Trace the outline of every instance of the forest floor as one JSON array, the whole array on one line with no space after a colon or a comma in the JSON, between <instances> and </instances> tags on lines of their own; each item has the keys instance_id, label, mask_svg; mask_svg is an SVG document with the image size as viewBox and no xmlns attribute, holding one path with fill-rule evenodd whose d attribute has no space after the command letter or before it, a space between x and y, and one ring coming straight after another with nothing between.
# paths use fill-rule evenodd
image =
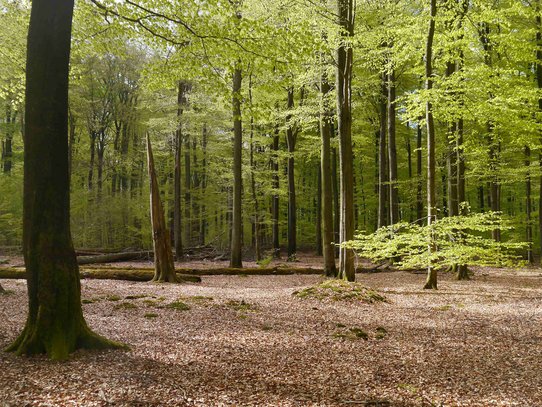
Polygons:
<instances>
[{"instance_id":1,"label":"forest floor","mask_svg":"<svg viewBox=\"0 0 542 407\"><path fill-rule=\"evenodd\" d=\"M315 275L265 276L204 276L200 284L169 285L103 280L82 280L84 312L90 326L99 333L130 345L131 351L77 352L66 362L52 362L43 357L23 358L0 352L0 406L241 406L258 405L281 406L542 406L542 271L538 269L513 271L478 269L470 282L455 282L450 274L441 274L439 291L422 291L424 275L401 272L358 274L358 281L377 290L387 298L387 302L368 303L297 297L292 293L322 281L323 277ZM0 280L9 293L0 297L0 348L7 346L23 327L26 314L26 283L21 280Z\"/></svg>"}]
</instances>

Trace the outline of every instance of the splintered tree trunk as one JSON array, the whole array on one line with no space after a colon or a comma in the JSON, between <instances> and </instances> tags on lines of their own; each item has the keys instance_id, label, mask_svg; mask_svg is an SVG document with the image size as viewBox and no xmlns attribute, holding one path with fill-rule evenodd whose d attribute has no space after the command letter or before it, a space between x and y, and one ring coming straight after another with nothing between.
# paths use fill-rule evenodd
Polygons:
<instances>
[{"instance_id":1,"label":"splintered tree trunk","mask_svg":"<svg viewBox=\"0 0 542 407\"><path fill-rule=\"evenodd\" d=\"M230 267L238 268L242 268L242 172L242 130L241 107L241 97L242 75L241 67L237 66L234 72L233 79L233 95L232 99L234 132L233 153L233 173L234 177L233 188L232 221L231 255L230 262Z\"/></svg>"},{"instance_id":2,"label":"splintered tree trunk","mask_svg":"<svg viewBox=\"0 0 542 407\"><path fill-rule=\"evenodd\" d=\"M288 190L288 260L295 260L297 247L296 240L297 226L296 194L294 164L295 166L294 156L296 140L296 133L291 122L291 113L287 117L287 122L288 126L287 131L287 139L288 157L287 168ZM287 107L289 111L294 108L294 93L293 88L288 88L288 102Z\"/></svg>"},{"instance_id":3,"label":"splintered tree trunk","mask_svg":"<svg viewBox=\"0 0 542 407\"><path fill-rule=\"evenodd\" d=\"M278 155L279 145L279 130L277 125L273 138L272 151L273 149L272 166L272 186L275 192L272 197L272 231L273 249L274 257L280 257L279 225L279 195L278 191L279 187L279 159Z\"/></svg>"},{"instance_id":4,"label":"splintered tree trunk","mask_svg":"<svg viewBox=\"0 0 542 407\"><path fill-rule=\"evenodd\" d=\"M387 149L386 145L387 127L387 83L387 77L386 73L382 73L380 103L380 123L379 136L378 159L378 172L379 176L378 181L378 208L377 227L380 228L388 225L388 220L389 214L387 210L388 196L389 189L388 184L389 176L389 169L387 163Z\"/></svg>"},{"instance_id":5,"label":"splintered tree trunk","mask_svg":"<svg viewBox=\"0 0 542 407\"><path fill-rule=\"evenodd\" d=\"M28 40L26 74L24 187L23 249L26 268L29 304L27 321L22 333L8 349L21 355L46 354L53 359L66 359L70 353L80 348L110 348L123 346L112 342L92 332L84 320L81 304L81 291L78 266L70 232L70 209L68 159L68 78L73 0L40 0L32 3Z\"/></svg>"},{"instance_id":6,"label":"splintered tree trunk","mask_svg":"<svg viewBox=\"0 0 542 407\"><path fill-rule=\"evenodd\" d=\"M397 162L396 141L396 96L395 73L392 69L388 76L388 150L389 178L390 182L389 189L390 224L393 225L399 222L399 213L398 178Z\"/></svg>"},{"instance_id":7,"label":"splintered tree trunk","mask_svg":"<svg viewBox=\"0 0 542 407\"><path fill-rule=\"evenodd\" d=\"M426 104L427 141L427 221L430 227L436 220L436 168L435 145L435 132L432 105L429 98ZM426 86L427 91L431 91L433 84L432 59L434 34L435 34L435 19L437 11L436 0L431 0L430 5L430 20L427 40L425 60ZM428 266L428 276L424 288L427 289L437 289L437 274L436 270L431 263ZM430 254L436 251L436 244L434 235L431 233L428 249ZM428 94L428 98L432 97Z\"/></svg>"},{"instance_id":8,"label":"splintered tree trunk","mask_svg":"<svg viewBox=\"0 0 542 407\"><path fill-rule=\"evenodd\" d=\"M341 200L340 211L340 243L351 241L354 236L353 163L352 141L351 132L352 121L351 100L351 92L353 57L353 50L351 45L343 43L338 47L337 58L337 102L340 156L340 196ZM344 40L354 36L354 13L353 0L338 0L338 20L342 30L341 34ZM338 277L350 281L355 281L354 257L353 250L341 246L339 257L339 268Z\"/></svg>"},{"instance_id":9,"label":"splintered tree trunk","mask_svg":"<svg viewBox=\"0 0 542 407\"><path fill-rule=\"evenodd\" d=\"M331 142L332 132L331 130L332 112L327 99L331 88L326 76L322 75L321 86L322 102L320 118L321 146L321 189L322 193L321 198L322 236L322 247L324 259L324 272L326 276L333 277L337 275L333 242L333 210L331 158Z\"/></svg>"},{"instance_id":10,"label":"splintered tree trunk","mask_svg":"<svg viewBox=\"0 0 542 407\"><path fill-rule=\"evenodd\" d=\"M155 272L152 281L161 282L169 282L173 283L178 282L176 277L171 246L170 234L166 226L164 211L161 201L158 180L156 175L151 143L149 136L147 134L147 149L148 169L150 185L150 206L154 253Z\"/></svg>"}]
</instances>

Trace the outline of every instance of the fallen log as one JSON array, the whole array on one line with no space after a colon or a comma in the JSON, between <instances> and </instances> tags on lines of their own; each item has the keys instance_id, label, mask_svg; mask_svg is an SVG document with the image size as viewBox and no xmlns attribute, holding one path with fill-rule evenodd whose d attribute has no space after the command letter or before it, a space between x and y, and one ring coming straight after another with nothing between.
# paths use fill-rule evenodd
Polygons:
<instances>
[{"instance_id":1,"label":"fallen log","mask_svg":"<svg viewBox=\"0 0 542 407\"><path fill-rule=\"evenodd\" d=\"M136 252L124 252L118 253L104 254L93 256L81 256L77 257L78 264L81 265L91 264L108 263L127 261L140 260L149 260L153 258L153 254L152 251L138 251Z\"/></svg>"},{"instance_id":2,"label":"fallen log","mask_svg":"<svg viewBox=\"0 0 542 407\"><path fill-rule=\"evenodd\" d=\"M297 274L306 275L318 275L323 274L323 270L309 267L288 267L246 268L241 269L237 268L222 267L220 268L176 268L176 272L187 275L205 276L222 275L293 275ZM148 267L110 267L99 265L90 265L84 268L86 270L114 270L137 271L135 270L151 271L155 269Z\"/></svg>"},{"instance_id":3,"label":"fallen log","mask_svg":"<svg viewBox=\"0 0 542 407\"><path fill-rule=\"evenodd\" d=\"M153 269L127 269L115 268L101 269L80 269L80 277L84 279L108 279L115 280L138 281L151 281L154 275ZM0 279L26 279L26 271L22 268L7 267L5 268L0 268ZM181 282L201 282L201 278L199 276L177 273L177 279Z\"/></svg>"}]
</instances>

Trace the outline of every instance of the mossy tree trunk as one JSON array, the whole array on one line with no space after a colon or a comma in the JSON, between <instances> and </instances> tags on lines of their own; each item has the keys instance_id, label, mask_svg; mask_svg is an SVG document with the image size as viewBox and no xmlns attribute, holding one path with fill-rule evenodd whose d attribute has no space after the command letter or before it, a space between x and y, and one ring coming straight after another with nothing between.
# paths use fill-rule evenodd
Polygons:
<instances>
[{"instance_id":1,"label":"mossy tree trunk","mask_svg":"<svg viewBox=\"0 0 542 407\"><path fill-rule=\"evenodd\" d=\"M166 226L164 210L161 201L158 181L155 170L152 148L149 136L147 134L147 150L148 168L150 187L150 207L153 241L155 273L152 281L161 282L169 282L173 283L177 282L174 265L171 243L170 234Z\"/></svg>"},{"instance_id":2,"label":"mossy tree trunk","mask_svg":"<svg viewBox=\"0 0 542 407\"><path fill-rule=\"evenodd\" d=\"M73 0L43 0L32 3L28 42L26 73L26 119L25 128L23 249L27 274L29 306L26 324L21 334L7 350L21 355L46 354L53 359L66 359L70 353L80 348L108 348L122 346L93 333L86 324L82 313L79 272L70 231L70 215L68 141L68 77L73 6Z\"/></svg>"},{"instance_id":3,"label":"mossy tree trunk","mask_svg":"<svg viewBox=\"0 0 542 407\"><path fill-rule=\"evenodd\" d=\"M436 220L436 168L435 145L435 130L432 109L432 104L429 98L431 97L430 92L433 87L432 56L433 56L433 43L435 31L435 19L437 11L436 0L431 0L430 11L430 19L427 40L425 60L426 88L429 92L428 99L426 103L427 143L427 221L429 226L433 224ZM424 286L425 289L437 289L437 273L432 264L428 264L428 273L426 282ZM436 251L435 239L432 233L428 245L428 249L431 254Z\"/></svg>"}]
</instances>

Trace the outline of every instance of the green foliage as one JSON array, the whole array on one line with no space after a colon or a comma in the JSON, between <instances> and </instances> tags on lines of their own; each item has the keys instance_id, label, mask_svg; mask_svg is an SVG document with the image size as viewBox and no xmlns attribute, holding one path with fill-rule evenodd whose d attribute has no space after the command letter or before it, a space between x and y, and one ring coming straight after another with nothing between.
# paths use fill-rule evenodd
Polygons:
<instances>
[{"instance_id":1,"label":"green foliage","mask_svg":"<svg viewBox=\"0 0 542 407\"><path fill-rule=\"evenodd\" d=\"M344 244L348 247L354 249L358 256L369 259L376 264L393 259L394 266L400 269L421 269L432 265L436 267L446 267L454 264L505 267L518 266L524 263L518 251L526 248L527 244L522 242L513 242L499 243L489 237L488 233L496 229L504 231L513 229L513 225L503 219L501 213L488 212L484 213L474 213L463 216L446 217L438 220L430 226L404 222L391 226L381 228L371 234L358 233L353 241ZM428 247L431 234L436 242L437 252L429 252Z\"/></svg>"}]
</instances>

